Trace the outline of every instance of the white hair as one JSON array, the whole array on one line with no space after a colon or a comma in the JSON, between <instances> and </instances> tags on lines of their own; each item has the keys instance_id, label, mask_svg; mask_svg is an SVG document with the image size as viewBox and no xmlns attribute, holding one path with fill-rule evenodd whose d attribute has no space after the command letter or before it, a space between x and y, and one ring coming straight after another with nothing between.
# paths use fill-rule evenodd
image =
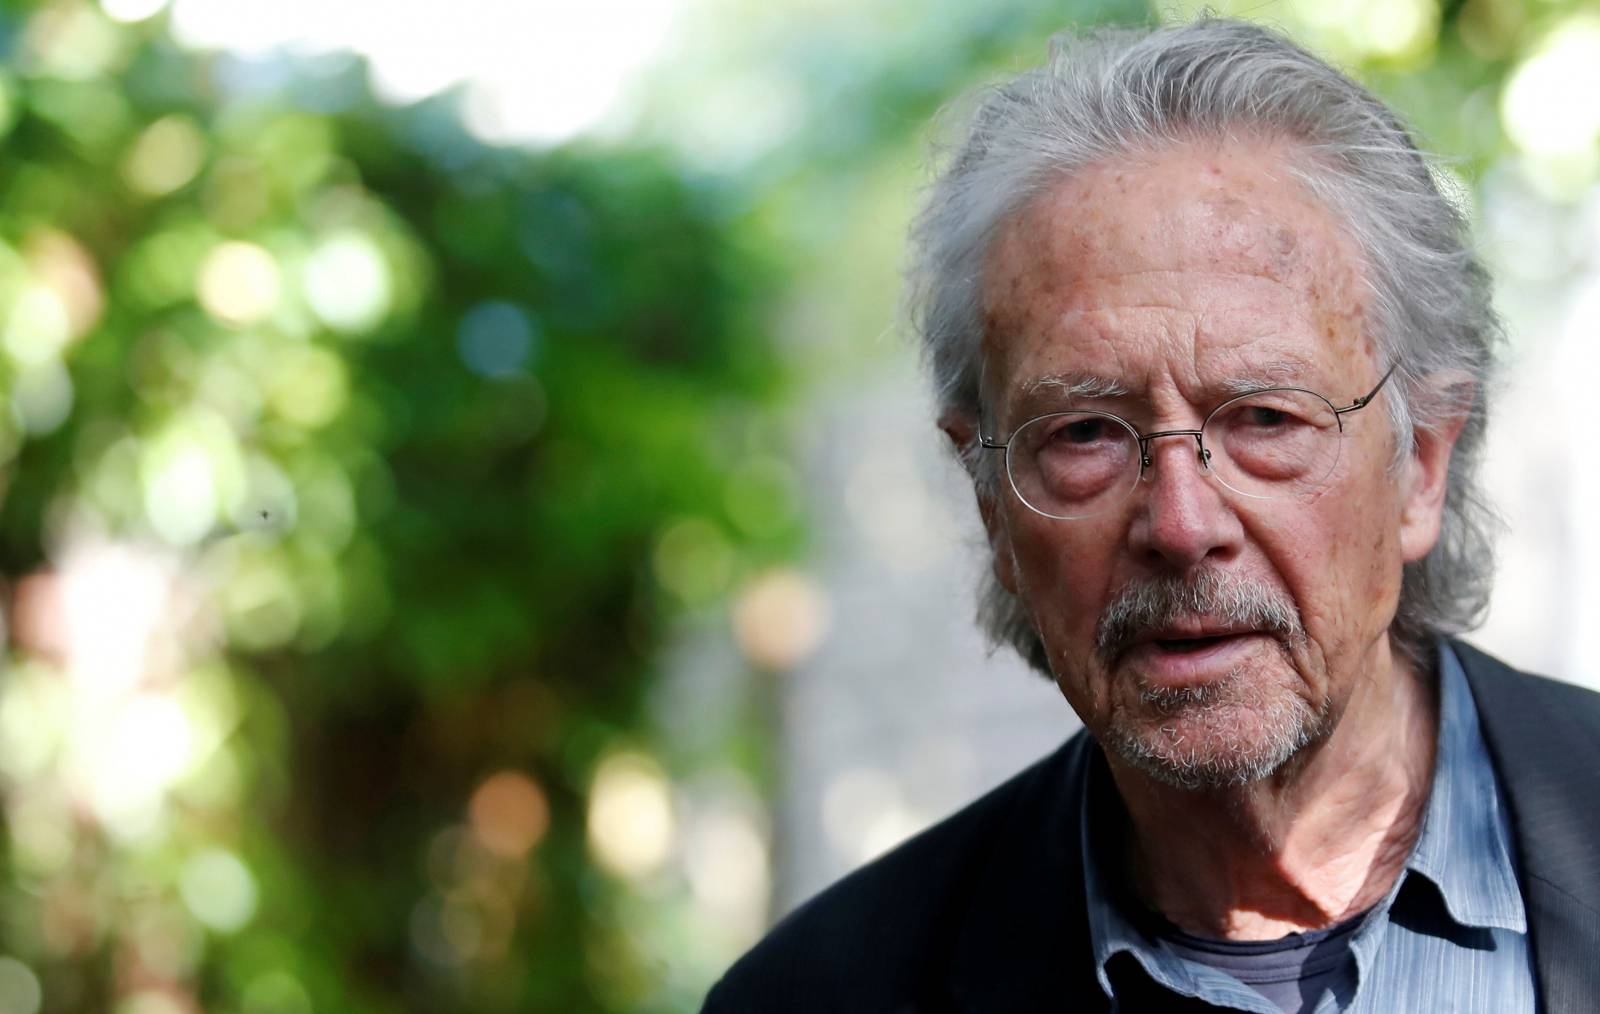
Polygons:
<instances>
[{"instance_id":1,"label":"white hair","mask_svg":"<svg viewBox=\"0 0 1600 1014\"><path fill-rule=\"evenodd\" d=\"M1362 254L1369 292L1368 325L1380 355L1402 364L1384 397L1396 437L1395 466L1405 460L1418 429L1426 431L1467 413L1453 452L1438 543L1425 558L1406 566L1393 633L1399 648L1418 657L1435 636L1475 627L1487 604L1492 577L1494 517L1477 483L1501 324L1492 306L1490 278L1470 246L1466 222L1398 117L1365 88L1272 30L1248 22L1208 17L1190 23L1150 30L1104 29L1067 33L1053 39L1049 61L987 91L930 187L912 229L906 293L908 315L921 340L941 411L980 415L983 269L991 242L1003 225L1035 196L1082 168L1177 144L1251 136L1288 140L1292 175L1337 215ZM1043 646L1022 604L986 572L978 618L996 644L1010 644L1038 669L1050 672ZM984 454L975 444L957 450L987 497L996 493L998 454ZM1469 380L1440 387L1439 376Z\"/></svg>"}]
</instances>

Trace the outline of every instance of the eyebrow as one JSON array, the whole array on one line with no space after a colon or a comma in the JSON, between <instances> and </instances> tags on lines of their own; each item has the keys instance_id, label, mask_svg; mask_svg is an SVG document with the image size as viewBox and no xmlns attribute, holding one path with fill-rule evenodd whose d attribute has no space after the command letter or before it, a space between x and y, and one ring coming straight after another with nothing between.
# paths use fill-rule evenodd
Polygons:
<instances>
[{"instance_id":1,"label":"eyebrow","mask_svg":"<svg viewBox=\"0 0 1600 1014\"><path fill-rule=\"evenodd\" d=\"M1077 400L1125 397L1131 392L1125 383L1117 379L1083 371L1066 371L1042 375L1024 384L1018 392L1013 408L1027 409L1040 404L1067 403ZM1293 386L1303 382L1312 371L1310 362L1297 356L1288 356L1253 365L1217 384L1219 395L1225 398L1279 386Z\"/></svg>"},{"instance_id":2,"label":"eyebrow","mask_svg":"<svg viewBox=\"0 0 1600 1014\"><path fill-rule=\"evenodd\" d=\"M1072 371L1045 375L1034 379L1023 385L1018 394L1018 401L1027 404L1046 398L1065 400L1088 398L1105 398L1125 396L1130 392L1124 383L1114 379L1094 374Z\"/></svg>"},{"instance_id":3,"label":"eyebrow","mask_svg":"<svg viewBox=\"0 0 1600 1014\"><path fill-rule=\"evenodd\" d=\"M1230 395L1246 394L1267 388L1283 386L1294 386L1304 383L1307 375L1313 372L1309 363L1298 357L1285 357L1249 367L1245 372L1231 377L1220 384L1223 392Z\"/></svg>"},{"instance_id":4,"label":"eyebrow","mask_svg":"<svg viewBox=\"0 0 1600 1014\"><path fill-rule=\"evenodd\" d=\"M1069 371L1038 376L1022 385L1011 404L1009 415L1026 418L1030 412L1051 411L1079 400L1123 397L1129 394L1129 388L1121 381L1100 375L1079 371Z\"/></svg>"}]
</instances>

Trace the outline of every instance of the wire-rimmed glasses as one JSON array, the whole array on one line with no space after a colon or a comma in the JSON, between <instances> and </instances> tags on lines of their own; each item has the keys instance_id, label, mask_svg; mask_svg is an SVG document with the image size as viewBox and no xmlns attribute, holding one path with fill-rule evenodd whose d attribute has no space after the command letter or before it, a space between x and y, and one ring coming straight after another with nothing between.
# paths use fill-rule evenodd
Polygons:
<instances>
[{"instance_id":1,"label":"wire-rimmed glasses","mask_svg":"<svg viewBox=\"0 0 1600 1014\"><path fill-rule=\"evenodd\" d=\"M1058 520L1072 520L1092 516L1113 507L1129 496L1152 464L1150 442L1161 437L1184 436L1195 438L1199 468L1239 494L1256 499L1295 498L1322 490L1338 462L1343 436L1343 416L1369 405L1399 367L1397 359L1369 393L1340 408L1316 392L1294 387L1276 387L1251 391L1224 402L1207 415L1199 429L1175 429L1142 434L1123 418L1101 411L1065 411L1038 416L1020 425L1005 442L980 437L983 448L1005 451L1006 473L1019 499L1037 513Z\"/></svg>"}]
</instances>

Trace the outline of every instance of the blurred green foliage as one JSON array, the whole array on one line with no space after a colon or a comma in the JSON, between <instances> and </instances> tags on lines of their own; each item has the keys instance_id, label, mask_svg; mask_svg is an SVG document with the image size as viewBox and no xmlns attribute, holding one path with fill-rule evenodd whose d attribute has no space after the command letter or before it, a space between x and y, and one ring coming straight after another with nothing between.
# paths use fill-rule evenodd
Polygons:
<instances>
[{"instance_id":1,"label":"blurred green foliage","mask_svg":"<svg viewBox=\"0 0 1600 1014\"><path fill-rule=\"evenodd\" d=\"M6 583L9 665L1 682L0 1009L114 1011L686 1010L758 927L725 925L717 883L764 892L764 817L748 786L767 760L764 671L788 665L805 647L787 634L812 592L782 566L802 551L802 485L787 461L796 386L853 362L890 320L899 243L928 115L971 81L1040 57L1045 37L1065 22L1146 21L1143 3L958 3L739 8L721 43L662 73L643 147L581 145L537 153L488 148L462 130L451 94L396 110L372 99L359 61L340 57L253 60L182 52L155 21L119 25L82 0L0 8L0 564ZM1280 8L1292 28L1372 78L1474 177L1510 150L1497 112L1506 80L1574 17L1566 4L1362 2L1334 21L1306 3ZM687 618L744 650L734 699L678 702L696 733L666 738L654 709L672 666L665 653ZM1552 192L1593 179L1596 146L1546 149L1532 175ZM736 124L716 102L767 102Z\"/></svg>"},{"instance_id":2,"label":"blurred green foliage","mask_svg":"<svg viewBox=\"0 0 1600 1014\"><path fill-rule=\"evenodd\" d=\"M665 954L653 953L625 899L648 871L602 869L585 822L596 766L625 745L652 752L643 702L669 622L795 548L795 509L740 511L738 497L782 448L772 415L785 383L760 311L774 283L771 264L736 240L725 185L687 176L648 151L568 149L535 155L485 147L459 128L449 96L396 112L373 101L354 60L291 67L182 53L153 26L116 25L86 3L11 10L0 201L4 477L0 570L12 577L13 658L0 702L10 848L0 902L6 951L34 971L46 1010L581 1010L692 1005L711 967L674 986ZM658 923L685 905L671 882L655 887ZM646 766L640 804L647 815L665 780Z\"/></svg>"}]
</instances>

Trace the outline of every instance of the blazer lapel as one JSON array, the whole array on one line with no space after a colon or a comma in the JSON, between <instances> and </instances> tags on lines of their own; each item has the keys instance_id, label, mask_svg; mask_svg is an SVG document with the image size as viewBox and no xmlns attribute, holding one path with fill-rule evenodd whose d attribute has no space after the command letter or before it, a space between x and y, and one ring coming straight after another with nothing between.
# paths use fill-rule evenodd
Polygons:
<instances>
[{"instance_id":1,"label":"blazer lapel","mask_svg":"<svg viewBox=\"0 0 1600 1014\"><path fill-rule=\"evenodd\" d=\"M1552 1011L1600 1011L1600 901L1600 717L1600 697L1587 690L1518 672L1462 642L1452 642L1473 690L1486 743L1505 793L1514 835L1542 1007Z\"/></svg>"}]
</instances>

